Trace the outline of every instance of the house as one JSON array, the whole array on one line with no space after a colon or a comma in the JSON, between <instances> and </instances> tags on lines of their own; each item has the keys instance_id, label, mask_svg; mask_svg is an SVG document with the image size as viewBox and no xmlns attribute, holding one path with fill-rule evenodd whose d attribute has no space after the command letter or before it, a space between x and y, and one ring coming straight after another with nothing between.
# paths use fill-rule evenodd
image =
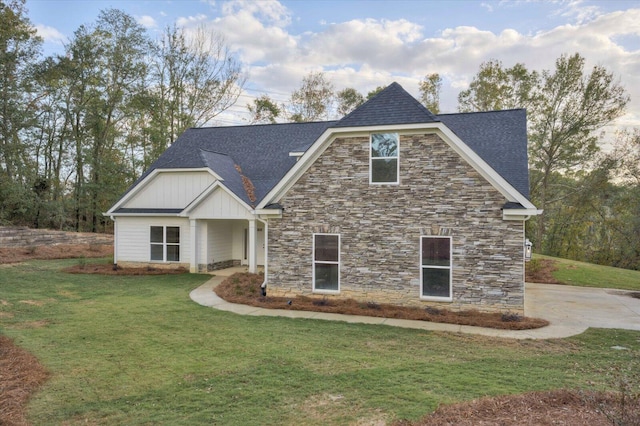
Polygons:
<instances>
[{"instance_id":1,"label":"house","mask_svg":"<svg viewBox=\"0 0 640 426\"><path fill-rule=\"evenodd\" d=\"M455 310L474 308L485 311L524 312L524 221L541 212L529 201L526 123L525 110L434 115L395 82L339 121L189 129L178 138L106 214L115 222L114 262L118 264L152 264L160 266L186 266L194 273L243 264L253 273L263 264L267 294L277 296L315 295L412 306L436 305Z\"/></svg>"}]
</instances>

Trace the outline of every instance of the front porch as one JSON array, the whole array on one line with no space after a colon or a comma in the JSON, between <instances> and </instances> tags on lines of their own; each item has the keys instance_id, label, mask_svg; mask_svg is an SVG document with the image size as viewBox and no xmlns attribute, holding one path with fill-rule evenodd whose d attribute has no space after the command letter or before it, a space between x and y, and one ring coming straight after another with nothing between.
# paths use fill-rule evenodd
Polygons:
<instances>
[{"instance_id":1,"label":"front porch","mask_svg":"<svg viewBox=\"0 0 640 426\"><path fill-rule=\"evenodd\" d=\"M265 265L265 244L266 224L255 219L190 219L191 250L190 272L211 273L235 268L244 269L248 272L256 273L260 265Z\"/></svg>"}]
</instances>

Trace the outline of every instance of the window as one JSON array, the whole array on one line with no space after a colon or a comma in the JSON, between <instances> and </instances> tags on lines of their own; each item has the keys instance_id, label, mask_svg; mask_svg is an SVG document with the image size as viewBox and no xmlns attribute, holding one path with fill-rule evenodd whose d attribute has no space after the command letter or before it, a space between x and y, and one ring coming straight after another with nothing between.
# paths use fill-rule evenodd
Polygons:
<instances>
[{"instance_id":1,"label":"window","mask_svg":"<svg viewBox=\"0 0 640 426\"><path fill-rule=\"evenodd\" d=\"M452 276L451 257L451 237L427 237L423 236L421 239L421 297L433 299L448 300L452 300L451 286Z\"/></svg>"},{"instance_id":2,"label":"window","mask_svg":"<svg viewBox=\"0 0 640 426\"><path fill-rule=\"evenodd\" d=\"M313 291L339 292L339 287L340 246L340 236L336 234L314 234L313 239Z\"/></svg>"},{"instance_id":3,"label":"window","mask_svg":"<svg viewBox=\"0 0 640 426\"><path fill-rule=\"evenodd\" d=\"M399 137L397 133L380 133L371 135L370 148L370 183L381 184L397 184L399 181Z\"/></svg>"},{"instance_id":4,"label":"window","mask_svg":"<svg viewBox=\"0 0 640 426\"><path fill-rule=\"evenodd\" d=\"M167 262L180 260L180 227L162 226L151 226L150 235L150 259L153 261L162 261Z\"/></svg>"}]
</instances>

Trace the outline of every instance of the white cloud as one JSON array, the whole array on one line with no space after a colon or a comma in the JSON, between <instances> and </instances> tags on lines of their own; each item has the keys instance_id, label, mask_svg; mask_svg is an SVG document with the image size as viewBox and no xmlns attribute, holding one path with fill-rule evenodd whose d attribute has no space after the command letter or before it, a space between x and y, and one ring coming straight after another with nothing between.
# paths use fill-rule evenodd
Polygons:
<instances>
[{"instance_id":1,"label":"white cloud","mask_svg":"<svg viewBox=\"0 0 640 426\"><path fill-rule=\"evenodd\" d=\"M197 14L196 16L180 17L176 21L176 25L179 27L189 27L203 23L207 21L208 17L203 14Z\"/></svg>"},{"instance_id":2,"label":"white cloud","mask_svg":"<svg viewBox=\"0 0 640 426\"><path fill-rule=\"evenodd\" d=\"M149 15L145 15L138 18L137 21L139 24L146 28L156 28L158 25L155 19Z\"/></svg>"},{"instance_id":3,"label":"white cloud","mask_svg":"<svg viewBox=\"0 0 640 426\"><path fill-rule=\"evenodd\" d=\"M67 37L65 36L59 31L55 28L49 26L41 25L36 25L37 34L42 37L45 42L50 42L63 45L67 41Z\"/></svg>"},{"instance_id":4,"label":"white cloud","mask_svg":"<svg viewBox=\"0 0 640 426\"><path fill-rule=\"evenodd\" d=\"M275 1L254 2L236 0L220 5L222 15L207 23L213 29L223 34L231 48L239 55L252 83L266 91L289 93L300 85L302 77L312 71L325 71L337 89L353 87L365 94L376 87L396 81L417 96L418 81L428 73L439 72L445 81L441 97L441 107L444 112L456 111L457 93L467 87L482 62L497 58L507 67L519 62L533 70L552 70L559 55L579 52L586 60L586 70L597 64L604 65L618 76L632 97L624 123L635 122L640 115L640 50L631 51L615 41L619 38L640 36L640 8L603 14L577 1L563 3L562 13L571 17L571 23L534 34L523 34L509 27L495 32L471 26L459 26L445 29L433 36L424 36L424 27L407 19L390 20L360 19L321 24L315 32L293 33L287 28L295 18L287 8ZM188 26L207 21L203 14L196 17L182 18L181 25Z\"/></svg>"}]
</instances>

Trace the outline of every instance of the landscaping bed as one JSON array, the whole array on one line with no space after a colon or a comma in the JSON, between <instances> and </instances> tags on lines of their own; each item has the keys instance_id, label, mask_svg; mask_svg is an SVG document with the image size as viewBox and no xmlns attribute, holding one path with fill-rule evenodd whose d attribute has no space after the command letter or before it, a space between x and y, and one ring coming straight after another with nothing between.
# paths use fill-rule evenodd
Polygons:
<instances>
[{"instance_id":1,"label":"landscaping bed","mask_svg":"<svg viewBox=\"0 0 640 426\"><path fill-rule=\"evenodd\" d=\"M401 319L428 321L442 323L514 330L536 329L548 325L548 321L541 319L527 317L511 313L484 313L476 310L452 311L446 309L430 307L423 308L407 307L369 302L361 302L350 299L338 299L298 296L293 298L262 296L260 287L264 279L263 275L244 273L236 273L228 278L214 289L217 295L230 302L265 308L324 312Z\"/></svg>"}]
</instances>

